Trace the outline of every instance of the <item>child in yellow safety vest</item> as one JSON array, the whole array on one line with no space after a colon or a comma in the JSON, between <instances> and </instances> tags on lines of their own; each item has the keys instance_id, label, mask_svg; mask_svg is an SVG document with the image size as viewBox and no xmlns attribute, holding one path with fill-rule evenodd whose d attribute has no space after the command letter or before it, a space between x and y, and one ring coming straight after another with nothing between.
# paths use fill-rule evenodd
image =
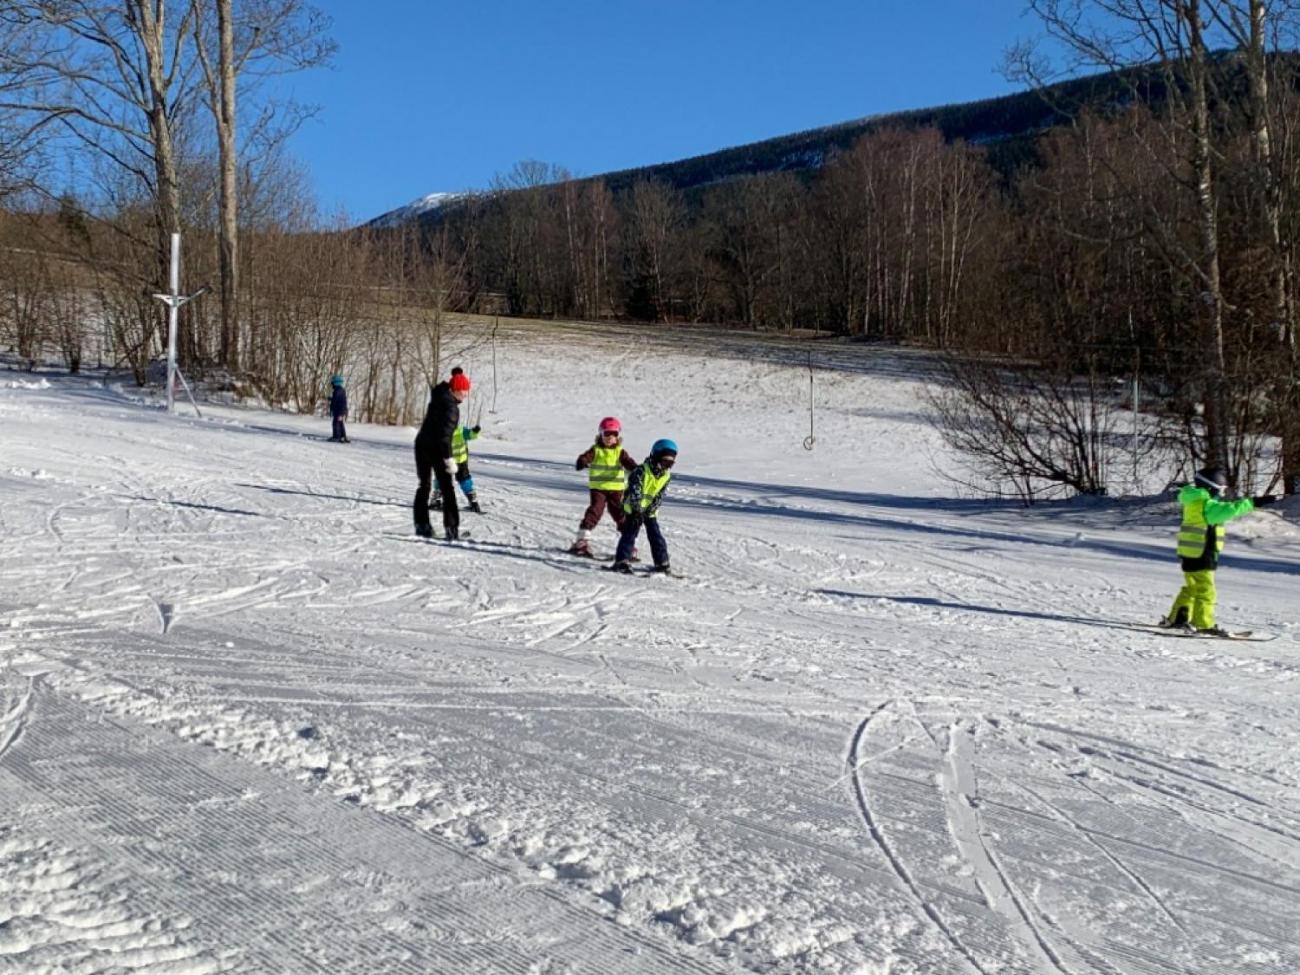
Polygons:
<instances>
[{"instance_id":1,"label":"child in yellow safety vest","mask_svg":"<svg viewBox=\"0 0 1300 975\"><path fill-rule=\"evenodd\" d=\"M668 548L658 522L658 510L664 498L678 451L676 443L669 439L660 439L652 445L650 455L630 476L626 495L623 502L623 509L626 519L621 531L612 570L631 574L636 541L643 525L650 544L656 572L670 573Z\"/></svg>"},{"instance_id":2,"label":"child in yellow safety vest","mask_svg":"<svg viewBox=\"0 0 1300 975\"><path fill-rule=\"evenodd\" d=\"M606 417L600 421L597 437L593 445L578 456L575 466L577 470L588 469L590 501L581 521L577 537L569 551L574 554L591 557L590 535L607 510L617 529L621 531L624 524L623 495L627 482L627 472L636 469L636 462L623 447L620 421L614 417Z\"/></svg>"},{"instance_id":3,"label":"child in yellow safety vest","mask_svg":"<svg viewBox=\"0 0 1300 975\"><path fill-rule=\"evenodd\" d=\"M1206 468L1196 473L1194 481L1179 490L1178 499L1182 507L1182 520L1178 535L1177 549L1184 575L1184 583L1168 615L1159 622L1162 627L1186 630L1213 636L1230 636L1227 631L1215 624L1216 591L1215 573L1224 542L1225 526L1228 521L1275 501L1274 497L1245 498L1224 501L1220 496L1227 490L1227 477L1221 468Z\"/></svg>"},{"instance_id":4,"label":"child in yellow safety vest","mask_svg":"<svg viewBox=\"0 0 1300 975\"><path fill-rule=\"evenodd\" d=\"M452 458L456 464L455 480L466 498L468 509L473 512L482 514L469 464L469 453L468 442L479 437L481 430L481 425L472 426L458 425L452 435L451 442ZM442 510L443 504L441 489L435 488L430 505L433 510Z\"/></svg>"}]
</instances>

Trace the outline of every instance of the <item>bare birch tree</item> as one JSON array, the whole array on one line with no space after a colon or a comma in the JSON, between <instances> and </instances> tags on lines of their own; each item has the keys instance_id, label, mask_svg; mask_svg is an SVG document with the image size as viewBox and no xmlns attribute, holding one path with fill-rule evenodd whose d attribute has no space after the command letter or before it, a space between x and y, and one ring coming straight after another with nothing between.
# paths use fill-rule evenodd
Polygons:
<instances>
[{"instance_id":1,"label":"bare birch tree","mask_svg":"<svg viewBox=\"0 0 1300 975\"><path fill-rule=\"evenodd\" d=\"M1254 199L1265 236L1264 252L1268 257L1273 323L1280 352L1273 397L1273 413L1282 436L1282 481L1286 494L1300 493L1300 363L1297 348L1297 322L1294 295L1294 265L1290 242L1282 232L1286 172L1296 164L1291 132L1292 124L1283 107L1292 103L1288 98L1280 101L1271 93L1288 88L1291 80L1282 78L1280 86L1270 78L1275 68L1267 55L1271 40L1276 50L1283 35L1294 42L1297 6L1289 0L1240 0L1215 4L1211 9L1213 16L1244 56L1247 85L1246 113L1250 129L1253 159L1250 171Z\"/></svg>"},{"instance_id":2,"label":"bare birch tree","mask_svg":"<svg viewBox=\"0 0 1300 975\"><path fill-rule=\"evenodd\" d=\"M26 117L16 106L26 90L43 76L41 58L44 54L37 49L40 39L29 23L8 13L0 13L0 202L32 184L32 164L38 159L43 142L53 121L51 117Z\"/></svg>"},{"instance_id":3,"label":"bare birch tree","mask_svg":"<svg viewBox=\"0 0 1300 975\"><path fill-rule=\"evenodd\" d=\"M633 186L627 223L629 238L626 243L632 268L630 310L635 315L655 321L663 320L669 313L670 294L673 266L673 243L684 222L685 215L680 193L663 182L643 180Z\"/></svg>"},{"instance_id":4,"label":"bare birch tree","mask_svg":"<svg viewBox=\"0 0 1300 975\"><path fill-rule=\"evenodd\" d=\"M21 25L31 39L30 46L5 61L5 80L25 78L25 85L5 91L0 106L16 113L31 127L57 125L70 144L111 162L143 188L152 203L155 261L159 281L165 281L171 234L180 230L181 186L176 127L192 108L195 74L190 48L191 10L188 2L160 0L9 0L0 12L4 25Z\"/></svg>"},{"instance_id":5,"label":"bare birch tree","mask_svg":"<svg viewBox=\"0 0 1300 975\"><path fill-rule=\"evenodd\" d=\"M238 369L240 363L239 276L238 242L239 212L237 85L241 77L253 76L254 81L270 74L310 68L327 62L336 47L327 35L329 19L300 0L243 0L237 14L232 0L191 0L197 53L217 137L219 182L218 253L221 316L220 357L229 369ZM275 139L282 139L294 125L297 118L290 113L291 122L279 126ZM215 57L211 50L213 34L216 39Z\"/></svg>"},{"instance_id":6,"label":"bare birch tree","mask_svg":"<svg viewBox=\"0 0 1300 975\"><path fill-rule=\"evenodd\" d=\"M1229 416L1224 338L1225 305L1220 259L1215 133L1212 124L1210 98L1212 85L1211 30L1217 25L1212 12L1220 0L1029 0L1029 9L1039 17L1049 36L1063 44L1076 59L1071 68L1087 65L1118 71L1136 66L1155 66L1168 99L1166 140L1181 147L1178 167L1169 173L1196 200L1196 249L1185 247L1176 228L1161 214L1149 214L1152 229L1161 236L1164 247L1198 289L1201 325L1200 366L1203 386L1206 460L1229 468ZM1009 55L1012 74L1041 84L1046 67L1034 50L1021 47ZM1127 75L1135 87L1148 77L1140 73ZM1162 147L1155 148L1156 155L1164 156Z\"/></svg>"}]
</instances>

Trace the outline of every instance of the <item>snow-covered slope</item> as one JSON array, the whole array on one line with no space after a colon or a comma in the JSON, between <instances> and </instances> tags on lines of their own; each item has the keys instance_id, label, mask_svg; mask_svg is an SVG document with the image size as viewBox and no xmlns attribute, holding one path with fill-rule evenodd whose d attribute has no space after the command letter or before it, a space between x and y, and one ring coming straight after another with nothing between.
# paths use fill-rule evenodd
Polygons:
<instances>
[{"instance_id":1,"label":"snow-covered slope","mask_svg":"<svg viewBox=\"0 0 1300 975\"><path fill-rule=\"evenodd\" d=\"M1300 630L1295 619L1300 532L1273 512L1235 523L1219 583L1223 621L1277 636L1259 643L1172 638L1140 627L1164 612L1180 577L1170 555L1176 507L1151 501L1020 509L955 498L935 472L947 459L921 414L924 356L856 347L818 351L814 449L806 450L809 381L802 348L735 337L540 327L511 330L464 362L476 385L465 415L484 425L471 462L486 515L465 515L474 542L454 547L411 538L412 431L351 425L352 445L327 444L328 421L212 406L204 419L166 416L122 389L79 378L0 373L0 661L0 972L511 972L1148 973L1288 975L1300 970ZM565 553L587 498L573 460L607 413L621 416L634 454L671 435L683 450L662 518L681 579L615 576ZM607 523L596 535L602 555L614 542Z\"/></svg>"}]
</instances>

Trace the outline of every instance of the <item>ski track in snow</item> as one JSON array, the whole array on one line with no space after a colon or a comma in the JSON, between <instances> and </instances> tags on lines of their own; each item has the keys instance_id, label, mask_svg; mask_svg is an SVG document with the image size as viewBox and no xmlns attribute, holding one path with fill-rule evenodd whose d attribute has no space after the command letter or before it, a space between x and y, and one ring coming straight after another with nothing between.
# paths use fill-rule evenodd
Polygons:
<instances>
[{"instance_id":1,"label":"ski track in snow","mask_svg":"<svg viewBox=\"0 0 1300 975\"><path fill-rule=\"evenodd\" d=\"M292 936L303 910L334 918L347 898L279 859L275 882L297 892L271 909L230 895L258 875L257 858L304 841L273 832L301 822L345 861L363 833L376 860L374 914L391 937L381 948L342 914L327 971L368 971L364 952L395 951L392 970L418 970L449 943L477 944L465 970L509 970L521 945L541 946L554 970L727 968L769 972L1018 975L1291 975L1300 968L1300 704L1295 623L1278 615L1293 602L1298 533L1272 517L1241 528L1221 580L1222 614L1280 634L1271 644L1162 641L1134 625L1161 612L1177 581L1176 564L1142 554L1167 549L1174 516L1078 506L1031 512L941 498L917 442L940 449L910 418L924 361L906 354L827 349L843 370L819 372L819 422L847 439L805 455L787 384L802 368L783 343L719 338L714 359L696 358L692 340L658 350L701 395L673 404L639 381L640 355L611 354L560 417L544 391L570 385L574 329L524 328L502 349L503 398L471 460L488 514L462 516L476 539L453 547L409 537L410 433L357 426L350 448L319 442L320 421L213 407L209 421L166 417L71 380L0 392L8 454L0 476L8 556L0 569L0 775L21 770L19 800L0 812L0 885L30 892L0 925L0 963L95 968L121 929L139 951L115 956L121 971L283 971L314 951ZM587 496L572 463L598 417L619 412L637 455L662 429L684 446L663 518L680 578L615 578L565 551ZM412 922L425 878L398 865L429 841L498 892L539 889L555 905L553 940L493 918L494 900L461 888L452 914L427 927ZM187 777L198 745L208 801L268 838L237 854L214 828L200 845L170 830L150 849L128 831L168 816L168 791L124 792L166 769ZM30 894L57 871L62 888L106 928L72 954L61 902ZM61 714L90 736L98 719L122 752L35 732ZM168 862L223 872L202 897ZM264 821L239 795L275 795ZM256 935L236 945L222 933L241 919ZM594 535L603 556L615 541L607 520ZM612 934L583 948L589 926ZM361 815L396 827L360 830ZM77 835L76 807L95 828Z\"/></svg>"}]
</instances>

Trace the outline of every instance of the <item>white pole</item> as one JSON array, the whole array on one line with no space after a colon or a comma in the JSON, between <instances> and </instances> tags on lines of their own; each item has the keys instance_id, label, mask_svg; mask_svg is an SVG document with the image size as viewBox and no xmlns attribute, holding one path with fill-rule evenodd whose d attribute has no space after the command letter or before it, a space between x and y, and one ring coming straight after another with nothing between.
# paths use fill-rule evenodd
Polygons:
<instances>
[{"instance_id":1,"label":"white pole","mask_svg":"<svg viewBox=\"0 0 1300 975\"><path fill-rule=\"evenodd\" d=\"M180 233L171 233L171 252L169 282L170 294L168 324L168 344L166 406L168 412L174 412L174 389L176 365L178 313L180 303L179 284L180 262Z\"/></svg>"},{"instance_id":2,"label":"white pole","mask_svg":"<svg viewBox=\"0 0 1300 975\"><path fill-rule=\"evenodd\" d=\"M1140 493L1140 486L1138 453L1139 431L1139 379L1135 373L1133 384L1133 426L1131 444L1131 448L1133 464L1133 475L1135 484L1139 488L1138 493Z\"/></svg>"},{"instance_id":3,"label":"white pole","mask_svg":"<svg viewBox=\"0 0 1300 975\"><path fill-rule=\"evenodd\" d=\"M1141 484L1139 470L1139 412L1140 408L1139 391L1141 364L1141 347L1137 344L1134 328L1131 306L1128 313L1130 336L1134 344L1134 369L1132 389L1133 398L1132 407L1132 429L1130 446L1133 471L1134 493L1141 494Z\"/></svg>"}]
</instances>

